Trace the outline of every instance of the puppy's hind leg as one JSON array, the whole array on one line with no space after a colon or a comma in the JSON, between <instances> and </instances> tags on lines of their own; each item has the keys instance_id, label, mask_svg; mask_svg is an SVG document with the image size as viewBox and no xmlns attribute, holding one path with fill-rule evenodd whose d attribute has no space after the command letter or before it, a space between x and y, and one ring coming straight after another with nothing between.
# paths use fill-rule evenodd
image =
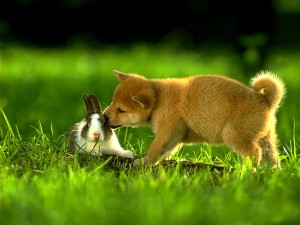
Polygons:
<instances>
[{"instance_id":1,"label":"puppy's hind leg","mask_svg":"<svg viewBox=\"0 0 300 225\"><path fill-rule=\"evenodd\" d=\"M254 168L258 168L260 164L262 157L262 150L260 146L257 141L259 139L255 137L254 133L248 131L248 132L242 129L238 126L234 126L234 125L229 124L224 127L222 134L223 142L239 155L243 158L243 164L247 163L245 162L248 156L251 160L253 164Z\"/></svg>"},{"instance_id":2,"label":"puppy's hind leg","mask_svg":"<svg viewBox=\"0 0 300 225\"><path fill-rule=\"evenodd\" d=\"M270 163L273 167L278 168L280 168L280 163L279 156L277 148L277 138L274 130L270 130L266 136L260 139L259 144L262 149L262 162L265 163Z\"/></svg>"}]
</instances>

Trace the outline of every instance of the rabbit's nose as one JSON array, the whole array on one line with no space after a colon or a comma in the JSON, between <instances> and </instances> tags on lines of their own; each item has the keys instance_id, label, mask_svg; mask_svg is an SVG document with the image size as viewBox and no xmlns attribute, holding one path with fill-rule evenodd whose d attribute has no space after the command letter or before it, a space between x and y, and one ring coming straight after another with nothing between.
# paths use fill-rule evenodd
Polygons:
<instances>
[{"instance_id":1,"label":"rabbit's nose","mask_svg":"<svg viewBox=\"0 0 300 225\"><path fill-rule=\"evenodd\" d=\"M93 135L96 139L97 138L99 137L99 132L94 132Z\"/></svg>"}]
</instances>

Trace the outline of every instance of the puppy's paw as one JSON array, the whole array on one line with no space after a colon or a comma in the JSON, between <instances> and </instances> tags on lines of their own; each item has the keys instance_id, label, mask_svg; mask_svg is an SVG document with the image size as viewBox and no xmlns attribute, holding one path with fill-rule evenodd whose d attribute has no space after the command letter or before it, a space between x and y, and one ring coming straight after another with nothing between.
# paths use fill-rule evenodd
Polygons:
<instances>
[{"instance_id":1,"label":"puppy's paw","mask_svg":"<svg viewBox=\"0 0 300 225\"><path fill-rule=\"evenodd\" d=\"M145 166L145 162L144 158L139 158L141 159L135 159L133 165L135 167L141 167Z\"/></svg>"},{"instance_id":2,"label":"puppy's paw","mask_svg":"<svg viewBox=\"0 0 300 225\"><path fill-rule=\"evenodd\" d=\"M156 163L152 161L145 157L144 158L136 159L134 160L133 165L135 167L143 167L154 166L158 164L158 162L156 162Z\"/></svg>"}]
</instances>

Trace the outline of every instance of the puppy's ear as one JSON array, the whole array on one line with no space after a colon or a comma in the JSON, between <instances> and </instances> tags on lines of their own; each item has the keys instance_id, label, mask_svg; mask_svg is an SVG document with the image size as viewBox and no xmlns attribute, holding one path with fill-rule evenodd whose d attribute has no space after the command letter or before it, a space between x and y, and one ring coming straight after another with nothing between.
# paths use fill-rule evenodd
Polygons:
<instances>
[{"instance_id":1,"label":"puppy's ear","mask_svg":"<svg viewBox=\"0 0 300 225\"><path fill-rule=\"evenodd\" d=\"M147 100L144 96L140 95L135 95L133 96L132 97L133 101L137 103L142 109L145 109L146 105L145 103Z\"/></svg>"},{"instance_id":2,"label":"puppy's ear","mask_svg":"<svg viewBox=\"0 0 300 225\"><path fill-rule=\"evenodd\" d=\"M129 76L129 75L116 70L113 70L113 72L119 80L121 82L128 78Z\"/></svg>"},{"instance_id":3,"label":"puppy's ear","mask_svg":"<svg viewBox=\"0 0 300 225\"><path fill-rule=\"evenodd\" d=\"M132 96L133 101L136 103L137 103L137 105L143 109L145 109L151 106L152 102L151 99L151 97L145 94L140 94Z\"/></svg>"}]
</instances>

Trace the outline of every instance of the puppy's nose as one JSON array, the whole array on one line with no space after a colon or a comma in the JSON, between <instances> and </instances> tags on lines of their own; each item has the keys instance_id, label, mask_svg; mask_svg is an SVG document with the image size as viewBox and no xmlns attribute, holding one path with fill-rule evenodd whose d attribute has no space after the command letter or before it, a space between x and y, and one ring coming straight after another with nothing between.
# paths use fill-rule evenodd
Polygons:
<instances>
[{"instance_id":1,"label":"puppy's nose","mask_svg":"<svg viewBox=\"0 0 300 225\"><path fill-rule=\"evenodd\" d=\"M109 119L108 116L107 117L104 113L105 122L108 122Z\"/></svg>"}]
</instances>

